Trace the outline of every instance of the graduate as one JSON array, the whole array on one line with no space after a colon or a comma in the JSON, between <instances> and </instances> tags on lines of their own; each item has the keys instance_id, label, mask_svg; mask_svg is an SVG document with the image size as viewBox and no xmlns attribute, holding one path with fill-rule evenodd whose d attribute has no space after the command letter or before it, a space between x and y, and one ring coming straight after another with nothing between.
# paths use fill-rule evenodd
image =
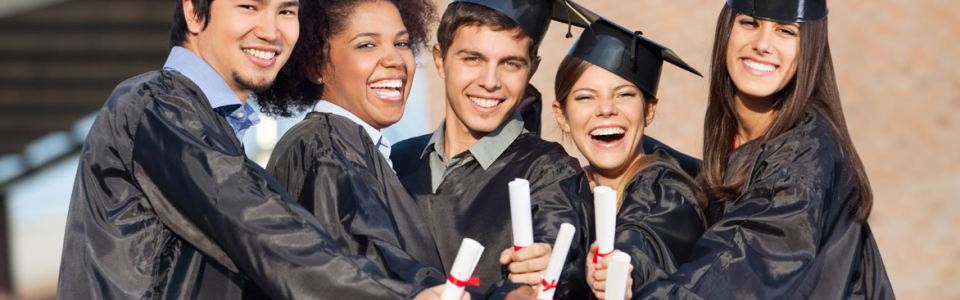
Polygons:
<instances>
[{"instance_id":1,"label":"graduate","mask_svg":"<svg viewBox=\"0 0 960 300\"><path fill-rule=\"evenodd\" d=\"M654 280L634 296L638 298L799 299L893 299L894 295L877 247L867 222L872 204L872 194L866 173L852 142L844 119L828 41L827 1L772 1L728 0L718 19L712 63L710 93L704 125L704 187L713 195L707 215L712 224L696 244L690 260L672 274L661 272L651 274Z\"/></svg>"},{"instance_id":2,"label":"graduate","mask_svg":"<svg viewBox=\"0 0 960 300\"><path fill-rule=\"evenodd\" d=\"M446 279L432 238L415 203L400 183L389 162L390 144L379 130L397 122L402 116L416 68L415 53L429 40L428 27L437 16L432 2L426 0L366 1L304 0L301 4L301 31L312 33L298 40L297 50L278 78L279 84L260 94L259 101L266 111L282 115L307 107L313 110L281 138L274 150L267 168L304 208L312 212L337 242L343 254L365 256L392 277L426 286L442 284Z\"/></svg>"},{"instance_id":3,"label":"graduate","mask_svg":"<svg viewBox=\"0 0 960 300\"><path fill-rule=\"evenodd\" d=\"M589 163L587 174L592 186L608 186L617 191L618 199L614 248L630 255L633 268L628 294L641 288L654 272L674 272L677 265L686 261L694 245L707 226L699 206L705 204L705 197L693 179L679 167L671 154L660 145L648 154L641 145L644 130L653 120L658 100L656 96L663 62L668 62L695 74L701 75L669 50L637 32L626 29L602 17L586 28L568 55L560 64L555 83L557 99L552 106L561 129L570 136ZM604 299L607 260L597 263L587 258L587 281L597 298ZM597 249L592 247L589 257L593 257Z\"/></svg>"},{"instance_id":4,"label":"graduate","mask_svg":"<svg viewBox=\"0 0 960 300\"><path fill-rule=\"evenodd\" d=\"M147 72L124 81L115 89L98 114L82 150L68 216L58 288L58 299L262 299L327 298L331 295L349 295L363 299L438 298L440 289L428 289L392 278L361 257L342 256L335 239L311 213L297 204L269 173L245 157L240 140L257 119L251 104L254 92L268 88L290 56L299 35L299 0L236 1L232 0L178 0L171 37L172 48L163 69Z\"/></svg>"},{"instance_id":5,"label":"graduate","mask_svg":"<svg viewBox=\"0 0 960 300\"><path fill-rule=\"evenodd\" d=\"M566 13L570 6L567 2L536 0L464 0L451 3L443 14L438 31L438 45L432 48L437 70L445 85L446 114L439 128L433 133L398 142L392 150L391 159L403 185L415 199L435 242L444 269L449 271L462 238L473 238L486 247L474 274L479 276L479 287L467 287L470 292L481 293L502 280L537 286L542 281L540 275L546 268L553 242L562 223L570 223L578 228L556 295L559 299L579 299L588 295L581 270L586 248L590 210L584 201L591 199L587 184L577 160L567 155L559 144L545 141L525 129L517 108L539 63L537 51L553 14ZM535 244L513 251L507 183L517 178L530 180Z\"/></svg>"}]
</instances>

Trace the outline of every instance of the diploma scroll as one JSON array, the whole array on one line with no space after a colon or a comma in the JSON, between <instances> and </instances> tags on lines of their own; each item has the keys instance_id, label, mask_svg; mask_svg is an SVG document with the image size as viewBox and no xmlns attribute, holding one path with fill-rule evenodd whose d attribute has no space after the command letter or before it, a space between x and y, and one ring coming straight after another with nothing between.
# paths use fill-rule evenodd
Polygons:
<instances>
[{"instance_id":1,"label":"diploma scroll","mask_svg":"<svg viewBox=\"0 0 960 300\"><path fill-rule=\"evenodd\" d=\"M539 288L538 299L552 299L557 287L558 282L572 242L573 237L576 231L575 227L568 223L563 223L560 228L558 235L553 247L549 262Z\"/></svg>"},{"instance_id":2,"label":"diploma scroll","mask_svg":"<svg viewBox=\"0 0 960 300\"><path fill-rule=\"evenodd\" d=\"M628 273L630 264L630 256L622 252L618 252L610 256L607 271L607 279L605 287L605 293L606 299L624 299L627 286Z\"/></svg>"},{"instance_id":3,"label":"diploma scroll","mask_svg":"<svg viewBox=\"0 0 960 300\"><path fill-rule=\"evenodd\" d=\"M442 300L458 300L462 298L466 286L472 284L480 284L477 280L471 277L484 249L484 247L476 241L465 237L462 242L450 272L441 297Z\"/></svg>"},{"instance_id":4,"label":"diploma scroll","mask_svg":"<svg viewBox=\"0 0 960 300\"><path fill-rule=\"evenodd\" d=\"M529 182L524 179L517 178L508 184L511 210L511 218L513 233L514 251L533 244L533 233Z\"/></svg>"},{"instance_id":5,"label":"diploma scroll","mask_svg":"<svg viewBox=\"0 0 960 300\"><path fill-rule=\"evenodd\" d=\"M598 264L602 261L603 257L611 253L614 249L614 243L616 222L617 204L617 193L612 188L604 186L597 186L594 190L594 197L596 225L596 230L598 249L594 254L593 262Z\"/></svg>"}]
</instances>

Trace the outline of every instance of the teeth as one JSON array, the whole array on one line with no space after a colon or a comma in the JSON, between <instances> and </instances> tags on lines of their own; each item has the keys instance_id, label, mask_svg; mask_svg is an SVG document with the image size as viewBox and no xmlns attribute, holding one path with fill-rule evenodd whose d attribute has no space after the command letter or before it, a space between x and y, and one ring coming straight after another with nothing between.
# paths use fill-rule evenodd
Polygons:
<instances>
[{"instance_id":1,"label":"teeth","mask_svg":"<svg viewBox=\"0 0 960 300\"><path fill-rule=\"evenodd\" d=\"M264 51L253 49L245 49L243 50L246 54L251 55L260 59L267 60L273 59L275 57L277 53L272 51Z\"/></svg>"},{"instance_id":2,"label":"teeth","mask_svg":"<svg viewBox=\"0 0 960 300\"><path fill-rule=\"evenodd\" d=\"M492 99L473 97L469 97L470 100L479 106L485 108L490 108L494 107L500 103L500 101L496 99Z\"/></svg>"},{"instance_id":3,"label":"teeth","mask_svg":"<svg viewBox=\"0 0 960 300\"><path fill-rule=\"evenodd\" d=\"M777 68L773 65L765 64L750 60L744 60L744 63L749 67L756 70L763 72L771 72L775 70Z\"/></svg>"},{"instance_id":4,"label":"teeth","mask_svg":"<svg viewBox=\"0 0 960 300\"><path fill-rule=\"evenodd\" d=\"M591 131L590 134L593 136L602 136L611 135L624 134L625 130L621 128L617 127L608 127L606 128L598 128Z\"/></svg>"},{"instance_id":5,"label":"teeth","mask_svg":"<svg viewBox=\"0 0 960 300\"><path fill-rule=\"evenodd\" d=\"M375 92L382 98L384 98L395 99L401 97L401 92L398 90L379 90Z\"/></svg>"},{"instance_id":6,"label":"teeth","mask_svg":"<svg viewBox=\"0 0 960 300\"><path fill-rule=\"evenodd\" d=\"M399 89L403 87L403 81L401 80L382 80L373 83L369 85L371 88L380 88Z\"/></svg>"}]
</instances>

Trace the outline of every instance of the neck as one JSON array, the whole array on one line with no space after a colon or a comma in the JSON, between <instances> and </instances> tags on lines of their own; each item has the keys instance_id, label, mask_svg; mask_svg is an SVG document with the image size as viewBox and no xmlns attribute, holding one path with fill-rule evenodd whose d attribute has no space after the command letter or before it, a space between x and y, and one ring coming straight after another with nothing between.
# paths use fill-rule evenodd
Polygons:
<instances>
[{"instance_id":1,"label":"neck","mask_svg":"<svg viewBox=\"0 0 960 300\"><path fill-rule=\"evenodd\" d=\"M246 104L247 99L249 95L251 92L250 91L238 90L234 89L235 94L237 95L239 100L241 104Z\"/></svg>"},{"instance_id":2,"label":"neck","mask_svg":"<svg viewBox=\"0 0 960 300\"><path fill-rule=\"evenodd\" d=\"M774 99L771 97L755 97L743 94L738 92L735 97L735 107L738 124L736 139L738 145L751 141L758 138L764 134L771 124L776 111L772 106Z\"/></svg>"},{"instance_id":3,"label":"neck","mask_svg":"<svg viewBox=\"0 0 960 300\"><path fill-rule=\"evenodd\" d=\"M445 119L444 134L444 141L443 139L446 159L450 159L454 156L465 151L485 135L469 129L461 120L457 119L456 115L448 109Z\"/></svg>"}]
</instances>

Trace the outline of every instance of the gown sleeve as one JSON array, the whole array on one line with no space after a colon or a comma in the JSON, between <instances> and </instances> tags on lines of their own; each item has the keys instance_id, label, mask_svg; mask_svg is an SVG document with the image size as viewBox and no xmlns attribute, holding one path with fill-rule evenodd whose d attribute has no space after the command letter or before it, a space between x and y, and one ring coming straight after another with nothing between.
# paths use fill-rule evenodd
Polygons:
<instances>
[{"instance_id":1,"label":"gown sleeve","mask_svg":"<svg viewBox=\"0 0 960 300\"><path fill-rule=\"evenodd\" d=\"M579 231L574 235L555 295L556 299L582 299L589 296L589 290L585 282L585 258L592 239L592 202L586 201L592 198L586 178L575 159L565 155L556 157L547 155L539 158L542 162L535 166L527 177L531 179L531 201L534 224L534 237L537 242L546 243L552 246L557 236L562 223L570 223Z\"/></svg>"},{"instance_id":2,"label":"gown sleeve","mask_svg":"<svg viewBox=\"0 0 960 300\"><path fill-rule=\"evenodd\" d=\"M824 146L798 145L801 143L791 143L775 149L767 149L771 154L756 163L745 191L727 207L722 218L708 229L696 244L691 261L683 265L673 274L668 276L661 272L634 298L698 298L705 297L721 299L741 298L774 299L789 298L802 282L817 254L821 233L818 228L825 202L834 180L833 176L838 160L834 151L827 151Z\"/></svg>"},{"instance_id":3,"label":"gown sleeve","mask_svg":"<svg viewBox=\"0 0 960 300\"><path fill-rule=\"evenodd\" d=\"M134 135L133 170L151 205L164 206L179 212L183 217L176 222L188 222L221 249L239 272L255 283L270 297L275 299L324 298L346 295L367 299L412 298L418 291L399 281L391 279L368 263L360 263L355 259L338 254L336 243L311 214L298 205L267 172L245 157L239 148L223 137L224 127L221 120L214 120L196 101L170 96L157 96L154 102L146 107Z\"/></svg>"},{"instance_id":4,"label":"gown sleeve","mask_svg":"<svg viewBox=\"0 0 960 300\"><path fill-rule=\"evenodd\" d=\"M636 295L644 285L646 280L665 276L676 271L677 266L688 258L693 246L703 233L706 227L704 217L697 204L693 183L672 169L667 167L665 162L655 162L650 167L639 173L627 187L618 215L615 243L615 248L631 256L633 267L633 290Z\"/></svg>"}]
</instances>

